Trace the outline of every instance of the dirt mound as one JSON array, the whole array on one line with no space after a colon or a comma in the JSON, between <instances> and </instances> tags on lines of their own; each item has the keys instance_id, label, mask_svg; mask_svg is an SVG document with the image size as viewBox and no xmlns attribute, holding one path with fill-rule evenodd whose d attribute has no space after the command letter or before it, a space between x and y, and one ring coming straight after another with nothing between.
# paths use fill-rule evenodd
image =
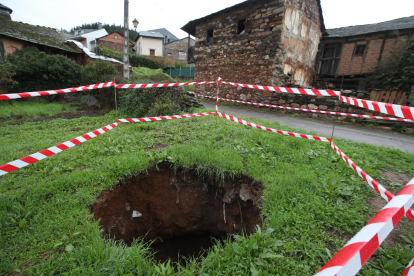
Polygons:
<instances>
[{"instance_id":1,"label":"dirt mound","mask_svg":"<svg viewBox=\"0 0 414 276\"><path fill-rule=\"evenodd\" d=\"M214 179L198 176L195 170L187 170L179 169L175 172L171 169L172 163L163 163L157 168L151 168L147 174L141 174L135 177L122 180L112 191L105 191L100 195L98 203L91 208L91 212L100 222L105 232L115 239L123 239L127 244L131 244L134 238L143 237L148 241L153 241L152 247L156 252L155 258L162 261L170 258L174 261L179 260L178 255L187 257L198 254L213 244L212 238L218 240L226 238L227 234L240 233L250 234L255 231L256 225L261 225L260 210L258 206L258 202L263 192L263 186L248 177L238 177L234 179L225 179L223 183L218 184Z\"/></svg>"}]
</instances>

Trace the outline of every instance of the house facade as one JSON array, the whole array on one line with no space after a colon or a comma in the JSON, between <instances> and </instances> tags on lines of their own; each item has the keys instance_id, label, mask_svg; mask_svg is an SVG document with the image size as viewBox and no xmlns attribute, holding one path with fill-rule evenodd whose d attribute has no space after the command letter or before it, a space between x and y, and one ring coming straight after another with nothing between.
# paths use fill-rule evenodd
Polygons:
<instances>
[{"instance_id":1,"label":"house facade","mask_svg":"<svg viewBox=\"0 0 414 276\"><path fill-rule=\"evenodd\" d=\"M80 28L74 31L74 35L79 36L80 36L86 39L86 46L90 51L94 51L96 45L96 41L97 39L105 36L108 35L107 31L103 28L101 23L98 23L98 29L82 29Z\"/></svg>"},{"instance_id":2,"label":"house facade","mask_svg":"<svg viewBox=\"0 0 414 276\"><path fill-rule=\"evenodd\" d=\"M333 29L327 29L325 34L322 38L319 48L318 60L316 66L319 77L321 81L332 83L338 88L361 90L366 90L365 77L372 73L378 62L384 61L388 61L395 55L402 51L407 45L410 39L414 39L414 16L412 16L379 23Z\"/></svg>"},{"instance_id":3,"label":"house facade","mask_svg":"<svg viewBox=\"0 0 414 276\"><path fill-rule=\"evenodd\" d=\"M228 81L252 84L283 86L290 84L306 87L311 86L313 79L313 70L319 43L324 27L321 8L319 0L287 0L281 1L259 0L249 0L199 19L188 22L182 29L196 38L194 53L194 57L196 68L195 81L212 80L219 76ZM228 98L238 98L242 94L255 101L270 101L271 94L236 87L226 88ZM203 90L203 86L198 89Z\"/></svg>"},{"instance_id":4,"label":"house facade","mask_svg":"<svg viewBox=\"0 0 414 276\"><path fill-rule=\"evenodd\" d=\"M164 36L158 32L150 31L140 31L135 40L135 44L134 49L136 54L139 55L153 57L163 57Z\"/></svg>"},{"instance_id":5,"label":"house facade","mask_svg":"<svg viewBox=\"0 0 414 276\"><path fill-rule=\"evenodd\" d=\"M117 32L114 32L109 34L102 37L96 39L97 43L100 47L105 47L115 51L123 51L124 39L124 38L121 34ZM131 49L133 45L131 42L127 42L129 43L130 50Z\"/></svg>"},{"instance_id":6,"label":"house facade","mask_svg":"<svg viewBox=\"0 0 414 276\"><path fill-rule=\"evenodd\" d=\"M165 47L164 54L165 59L172 60L172 64L177 61L178 62L182 62L188 67L193 67L195 66L194 62L190 63L188 63L188 55L189 47L191 47L195 46L195 40L191 38L184 38L182 39L176 40L172 42L167 43L163 46Z\"/></svg>"}]
</instances>

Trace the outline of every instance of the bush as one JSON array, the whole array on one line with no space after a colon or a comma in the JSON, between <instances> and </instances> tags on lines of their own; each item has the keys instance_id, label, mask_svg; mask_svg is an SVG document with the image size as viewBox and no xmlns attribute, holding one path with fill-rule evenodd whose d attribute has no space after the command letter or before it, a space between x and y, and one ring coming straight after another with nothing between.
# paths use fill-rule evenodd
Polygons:
<instances>
[{"instance_id":1,"label":"bush","mask_svg":"<svg viewBox=\"0 0 414 276\"><path fill-rule=\"evenodd\" d=\"M408 45L403 52L397 52L393 53L393 57L388 61L383 62L379 62L375 68L373 74L367 78L367 82L373 87L384 89L409 91L411 86L414 85L414 39L408 42Z\"/></svg>"},{"instance_id":2,"label":"bush","mask_svg":"<svg viewBox=\"0 0 414 276\"><path fill-rule=\"evenodd\" d=\"M98 55L102 55L108 57L116 59L121 61L122 59L122 52L120 51L115 51L110 49L106 47L97 47L96 46L95 51Z\"/></svg>"},{"instance_id":3,"label":"bush","mask_svg":"<svg viewBox=\"0 0 414 276\"><path fill-rule=\"evenodd\" d=\"M130 57L129 61L131 66L136 67L146 67L152 69L161 69L164 67L162 63L161 63L145 57L137 55L130 55Z\"/></svg>"},{"instance_id":4,"label":"bush","mask_svg":"<svg viewBox=\"0 0 414 276\"><path fill-rule=\"evenodd\" d=\"M7 56L7 61L12 64L15 74L12 78L18 83L10 88L10 92L26 92L66 88L76 86L80 83L81 77L81 66L69 59L61 55L47 55L36 48L32 46L26 46L21 49L17 49L13 54Z\"/></svg>"},{"instance_id":5,"label":"bush","mask_svg":"<svg viewBox=\"0 0 414 276\"><path fill-rule=\"evenodd\" d=\"M122 92L120 96L120 107L127 116L137 117L171 115L177 114L184 109L180 105L184 97L182 87L168 87L170 88L146 89L129 89Z\"/></svg>"},{"instance_id":6,"label":"bush","mask_svg":"<svg viewBox=\"0 0 414 276\"><path fill-rule=\"evenodd\" d=\"M82 68L81 73L83 83L88 84L93 84L111 81L115 77L118 75L118 71L116 69L114 65L109 62L97 61L93 62L89 62L86 66Z\"/></svg>"},{"instance_id":7,"label":"bush","mask_svg":"<svg viewBox=\"0 0 414 276\"><path fill-rule=\"evenodd\" d=\"M186 67L186 64L184 62L176 61L175 60L175 65L176 69L178 67Z\"/></svg>"}]
</instances>

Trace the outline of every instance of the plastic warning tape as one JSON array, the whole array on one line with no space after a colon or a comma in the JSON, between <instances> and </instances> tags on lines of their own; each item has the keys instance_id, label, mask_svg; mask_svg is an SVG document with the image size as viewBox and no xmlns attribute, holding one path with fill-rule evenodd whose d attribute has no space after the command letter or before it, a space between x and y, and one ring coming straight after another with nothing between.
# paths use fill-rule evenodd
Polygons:
<instances>
[{"instance_id":1,"label":"plastic warning tape","mask_svg":"<svg viewBox=\"0 0 414 276\"><path fill-rule=\"evenodd\" d=\"M250 102L235 100L220 98L219 99L219 100L244 104L251 105L266 107L276 108L280 109L291 110L316 113L325 114L327 114L341 116L345 116L363 118L377 119L384 120L392 121L409 122L414 123L414 120L405 119L399 118L387 117L375 116L356 114L346 113L334 112L317 110L307 109L297 108L282 106L265 104ZM193 94L197 96L206 98L215 99L215 97L202 95L201 94L197 94L193 92L189 92L187 93Z\"/></svg>"},{"instance_id":2,"label":"plastic warning tape","mask_svg":"<svg viewBox=\"0 0 414 276\"><path fill-rule=\"evenodd\" d=\"M145 122L149 122L158 121L175 119L192 118L197 117L206 116L214 114L214 112L207 112L203 113L192 114L178 115L167 116L155 117L138 118L128 119L118 119L117 122L120 123L126 123Z\"/></svg>"},{"instance_id":3,"label":"plastic warning tape","mask_svg":"<svg viewBox=\"0 0 414 276\"><path fill-rule=\"evenodd\" d=\"M414 179L412 179L377 215L369 221L367 225L356 235L329 261L318 271L317 276L325 276L332 275L345 276L355 275L362 267L376 250L395 227L414 202Z\"/></svg>"},{"instance_id":4,"label":"plastic warning tape","mask_svg":"<svg viewBox=\"0 0 414 276\"><path fill-rule=\"evenodd\" d=\"M217 115L225 119L238 123L255 128L267 131L276 133L304 139L314 140L326 142L331 142L331 139L329 138L322 137L309 135L301 134L290 132L279 130L274 129L255 124L248 121L243 120L236 117L232 116L222 113L218 113Z\"/></svg>"},{"instance_id":5,"label":"plastic warning tape","mask_svg":"<svg viewBox=\"0 0 414 276\"><path fill-rule=\"evenodd\" d=\"M304 95L325 96L331 96L338 97L341 95L341 91L325 90L312 89L294 88L281 87L267 86L245 84L229 82L221 81L221 83L235 86L248 88L264 90L271 91L287 93L300 94Z\"/></svg>"},{"instance_id":6,"label":"plastic warning tape","mask_svg":"<svg viewBox=\"0 0 414 276\"><path fill-rule=\"evenodd\" d=\"M24 98L31 97L44 96L58 94L68 93L73 92L77 92L96 89L102 88L111 87L115 85L115 82L106 82L104 83L94 84L85 86L69 88L57 90L49 90L45 91L29 92L20 93L8 94L0 94L0 100L7 100Z\"/></svg>"},{"instance_id":7,"label":"plastic warning tape","mask_svg":"<svg viewBox=\"0 0 414 276\"><path fill-rule=\"evenodd\" d=\"M221 80L221 77L218 77L217 82L216 80L217 85L217 89L216 104L216 112L214 116L216 116L218 113L219 97L219 84Z\"/></svg>"},{"instance_id":8,"label":"plastic warning tape","mask_svg":"<svg viewBox=\"0 0 414 276\"><path fill-rule=\"evenodd\" d=\"M413 258L407 267L404 271L402 275L403 276L414 276L414 258Z\"/></svg>"},{"instance_id":9,"label":"plastic warning tape","mask_svg":"<svg viewBox=\"0 0 414 276\"><path fill-rule=\"evenodd\" d=\"M91 139L96 137L117 127L118 123L114 123L106 126L83 135L50 148L43 150L33 154L0 166L0 176L1 176L19 169L61 152L78 145Z\"/></svg>"},{"instance_id":10,"label":"plastic warning tape","mask_svg":"<svg viewBox=\"0 0 414 276\"><path fill-rule=\"evenodd\" d=\"M213 84L217 82L215 81L209 81L205 82L198 82L178 83L163 83L157 84L159 83L151 84L120 84L116 85L116 88L119 89L124 89L143 88L151 88L168 87L172 87L183 86L194 85L209 84Z\"/></svg>"},{"instance_id":11,"label":"plastic warning tape","mask_svg":"<svg viewBox=\"0 0 414 276\"><path fill-rule=\"evenodd\" d=\"M335 143L331 142L331 146L335 151L348 165L350 167L372 188L379 194L388 202L392 200L395 196L370 176L364 171L348 157L345 153L341 151ZM414 211L410 209L409 212L407 212L406 216L411 220L414 222Z\"/></svg>"},{"instance_id":12,"label":"plastic warning tape","mask_svg":"<svg viewBox=\"0 0 414 276\"><path fill-rule=\"evenodd\" d=\"M405 106L386 103L366 100L360 99L351 98L342 96L339 96L340 100L347 103L352 105L361 107L375 111L410 120L414 120L414 107Z\"/></svg>"}]
</instances>

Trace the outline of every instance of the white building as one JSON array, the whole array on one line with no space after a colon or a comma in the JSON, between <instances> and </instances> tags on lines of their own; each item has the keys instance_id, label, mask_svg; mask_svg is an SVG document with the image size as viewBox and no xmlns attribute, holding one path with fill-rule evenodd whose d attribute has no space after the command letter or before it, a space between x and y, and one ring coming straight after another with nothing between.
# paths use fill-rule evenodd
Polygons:
<instances>
[{"instance_id":1,"label":"white building","mask_svg":"<svg viewBox=\"0 0 414 276\"><path fill-rule=\"evenodd\" d=\"M95 48L95 40L98 38L108 35L107 31L106 30L102 28L102 24L100 23L98 23L98 29L79 29L75 30L75 35L80 36L86 38L86 47L91 51L93 51Z\"/></svg>"},{"instance_id":2,"label":"white building","mask_svg":"<svg viewBox=\"0 0 414 276\"><path fill-rule=\"evenodd\" d=\"M134 49L137 55L150 56L163 56L164 42L164 37L161 33L153 31L140 31L138 35L135 40L135 44Z\"/></svg>"}]
</instances>

